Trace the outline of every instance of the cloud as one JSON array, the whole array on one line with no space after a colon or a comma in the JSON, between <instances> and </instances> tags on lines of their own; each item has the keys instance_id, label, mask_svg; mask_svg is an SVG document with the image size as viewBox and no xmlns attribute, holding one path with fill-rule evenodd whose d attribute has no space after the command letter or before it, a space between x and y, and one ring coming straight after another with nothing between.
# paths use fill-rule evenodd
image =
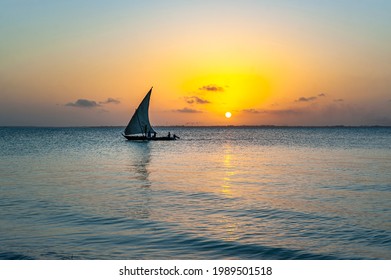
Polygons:
<instances>
[{"instance_id":1,"label":"cloud","mask_svg":"<svg viewBox=\"0 0 391 280\"><path fill-rule=\"evenodd\" d=\"M174 110L174 112L187 113L202 113L202 111L196 110L189 108L185 107L182 109Z\"/></svg>"},{"instance_id":2,"label":"cloud","mask_svg":"<svg viewBox=\"0 0 391 280\"><path fill-rule=\"evenodd\" d=\"M78 99L75 103L70 102L64 105L67 106L69 106L83 108L93 108L101 106L96 102L96 101L84 99Z\"/></svg>"},{"instance_id":3,"label":"cloud","mask_svg":"<svg viewBox=\"0 0 391 280\"><path fill-rule=\"evenodd\" d=\"M222 92L224 91L224 88L223 87L212 84L208 84L210 85L205 85L199 88L199 90L205 91Z\"/></svg>"},{"instance_id":4,"label":"cloud","mask_svg":"<svg viewBox=\"0 0 391 280\"><path fill-rule=\"evenodd\" d=\"M318 98L315 96L311 96L313 97L301 97L298 99L294 101L296 102L308 102L316 100Z\"/></svg>"},{"instance_id":5,"label":"cloud","mask_svg":"<svg viewBox=\"0 0 391 280\"><path fill-rule=\"evenodd\" d=\"M315 100L319 98L320 97L326 97L326 94L325 93L321 93L316 96L304 97L302 97L298 98L300 99L295 100L295 102L310 102Z\"/></svg>"},{"instance_id":6,"label":"cloud","mask_svg":"<svg viewBox=\"0 0 391 280\"><path fill-rule=\"evenodd\" d=\"M343 99L334 99L334 102L343 102L345 100Z\"/></svg>"},{"instance_id":7,"label":"cloud","mask_svg":"<svg viewBox=\"0 0 391 280\"><path fill-rule=\"evenodd\" d=\"M246 113L256 114L263 113L263 111L261 111L254 109L243 109L242 111Z\"/></svg>"},{"instance_id":8,"label":"cloud","mask_svg":"<svg viewBox=\"0 0 391 280\"><path fill-rule=\"evenodd\" d=\"M105 101L99 102L99 104L110 104L108 103L119 104L120 102L121 101L111 98L109 98Z\"/></svg>"},{"instance_id":9,"label":"cloud","mask_svg":"<svg viewBox=\"0 0 391 280\"><path fill-rule=\"evenodd\" d=\"M64 105L67 106L82 108L91 108L100 107L105 104L119 104L120 102L120 101L113 98L107 98L107 100L103 101L97 102L93 100L83 99L79 99L75 102L70 102Z\"/></svg>"},{"instance_id":10,"label":"cloud","mask_svg":"<svg viewBox=\"0 0 391 280\"><path fill-rule=\"evenodd\" d=\"M250 108L252 109L245 109L241 111L245 113L258 114L264 114L281 115L298 115L304 113L300 110L291 109L275 110L260 110L254 109Z\"/></svg>"},{"instance_id":11,"label":"cloud","mask_svg":"<svg viewBox=\"0 0 391 280\"><path fill-rule=\"evenodd\" d=\"M185 101L189 104L195 104L193 103L200 104L206 104L211 103L211 102L205 99L200 98L196 96L192 96L190 97L185 97Z\"/></svg>"}]
</instances>

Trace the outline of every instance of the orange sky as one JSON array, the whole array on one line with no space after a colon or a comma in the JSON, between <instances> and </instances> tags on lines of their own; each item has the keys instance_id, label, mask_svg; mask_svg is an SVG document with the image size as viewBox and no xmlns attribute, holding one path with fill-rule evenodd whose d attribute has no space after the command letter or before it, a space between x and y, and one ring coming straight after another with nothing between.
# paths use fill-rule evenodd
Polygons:
<instances>
[{"instance_id":1,"label":"orange sky","mask_svg":"<svg viewBox=\"0 0 391 280\"><path fill-rule=\"evenodd\" d=\"M51 1L1 1L0 6L0 36L2 40L0 47L0 125L42 125L47 126L126 125L131 115L151 86L154 86L149 116L154 125L391 125L391 23L389 19L390 1L339 1L335 3L321 3L313 1L179 1L146 1L142 4L131 1L64 1L58 4ZM229 120L223 115L229 110L232 114Z\"/></svg>"}]
</instances>

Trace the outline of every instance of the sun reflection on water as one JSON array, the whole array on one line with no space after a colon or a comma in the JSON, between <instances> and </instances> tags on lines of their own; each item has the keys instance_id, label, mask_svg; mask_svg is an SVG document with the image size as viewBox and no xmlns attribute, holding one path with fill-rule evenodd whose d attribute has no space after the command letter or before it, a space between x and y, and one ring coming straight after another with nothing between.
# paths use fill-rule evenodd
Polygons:
<instances>
[{"instance_id":1,"label":"sun reflection on water","mask_svg":"<svg viewBox=\"0 0 391 280\"><path fill-rule=\"evenodd\" d=\"M227 199L234 199L236 194L235 193L235 183L233 179L237 172L234 159L235 155L232 148L231 144L227 144L223 146L223 158L222 165L223 171L222 178L222 182L220 186L220 193ZM217 225L216 229L218 229L222 239L226 241L234 241L239 239L241 235L239 229L238 220L236 217L229 214L229 210L225 213L223 213L216 218ZM231 202L224 205L227 207L232 208L235 203ZM224 211L230 209L221 209Z\"/></svg>"},{"instance_id":2,"label":"sun reflection on water","mask_svg":"<svg viewBox=\"0 0 391 280\"><path fill-rule=\"evenodd\" d=\"M233 198L232 185L231 179L234 174L235 174L234 167L232 163L232 159L233 155L232 152L232 148L230 145L226 145L223 149L224 149L224 155L223 162L224 172L223 181L221 185L221 193L225 196L229 198Z\"/></svg>"}]
</instances>

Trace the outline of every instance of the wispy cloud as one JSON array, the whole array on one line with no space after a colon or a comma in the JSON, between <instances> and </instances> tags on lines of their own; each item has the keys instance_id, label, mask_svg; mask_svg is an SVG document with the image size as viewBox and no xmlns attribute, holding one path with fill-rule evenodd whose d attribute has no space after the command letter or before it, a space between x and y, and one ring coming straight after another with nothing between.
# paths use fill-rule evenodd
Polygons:
<instances>
[{"instance_id":1,"label":"wispy cloud","mask_svg":"<svg viewBox=\"0 0 391 280\"><path fill-rule=\"evenodd\" d=\"M102 105L109 104L119 104L120 102L120 101L113 98L107 98L107 100L98 102L93 100L83 99L79 99L74 102L70 102L64 105L66 106L82 108L92 108L101 107Z\"/></svg>"},{"instance_id":2,"label":"wispy cloud","mask_svg":"<svg viewBox=\"0 0 391 280\"><path fill-rule=\"evenodd\" d=\"M250 108L252 109L245 109L241 111L245 113L256 114L263 114L280 115L298 115L304 113L300 110L294 109L290 109L272 110L260 110L254 109Z\"/></svg>"},{"instance_id":3,"label":"wispy cloud","mask_svg":"<svg viewBox=\"0 0 391 280\"><path fill-rule=\"evenodd\" d=\"M185 101L189 104L206 104L211 103L211 102L205 99L200 98L196 96L188 96L190 97L185 97Z\"/></svg>"},{"instance_id":4,"label":"wispy cloud","mask_svg":"<svg viewBox=\"0 0 391 280\"><path fill-rule=\"evenodd\" d=\"M199 90L206 91L219 92L223 92L224 90L224 88L220 86L218 86L214 84L208 84L210 85L205 85L199 88Z\"/></svg>"},{"instance_id":5,"label":"wispy cloud","mask_svg":"<svg viewBox=\"0 0 391 280\"><path fill-rule=\"evenodd\" d=\"M70 102L64 105L67 106L83 108L93 108L101 106L96 102L96 101L84 99L79 99L75 102Z\"/></svg>"},{"instance_id":6,"label":"wispy cloud","mask_svg":"<svg viewBox=\"0 0 391 280\"><path fill-rule=\"evenodd\" d=\"M322 97L326 97L326 94L325 93L321 93L316 96L305 97L301 97L298 99L294 101L297 102L309 102L317 100L317 99Z\"/></svg>"},{"instance_id":7,"label":"wispy cloud","mask_svg":"<svg viewBox=\"0 0 391 280\"><path fill-rule=\"evenodd\" d=\"M250 108L252 109L243 109L242 111L246 113L256 114L263 113L263 111L254 109Z\"/></svg>"},{"instance_id":8,"label":"wispy cloud","mask_svg":"<svg viewBox=\"0 0 391 280\"><path fill-rule=\"evenodd\" d=\"M334 99L334 102L343 102L345 100L343 99Z\"/></svg>"},{"instance_id":9,"label":"wispy cloud","mask_svg":"<svg viewBox=\"0 0 391 280\"><path fill-rule=\"evenodd\" d=\"M115 104L119 104L120 102L119 100L112 98L107 98L107 99L106 101L102 101L98 103L101 104L108 104L110 103Z\"/></svg>"},{"instance_id":10,"label":"wispy cloud","mask_svg":"<svg viewBox=\"0 0 391 280\"><path fill-rule=\"evenodd\" d=\"M294 101L296 102L308 102L316 100L317 98L316 96L312 96L310 97L301 97L298 99Z\"/></svg>"},{"instance_id":11,"label":"wispy cloud","mask_svg":"<svg viewBox=\"0 0 391 280\"><path fill-rule=\"evenodd\" d=\"M188 113L202 113L202 111L197 110L185 107L182 109L173 110L175 111L173 112Z\"/></svg>"}]
</instances>

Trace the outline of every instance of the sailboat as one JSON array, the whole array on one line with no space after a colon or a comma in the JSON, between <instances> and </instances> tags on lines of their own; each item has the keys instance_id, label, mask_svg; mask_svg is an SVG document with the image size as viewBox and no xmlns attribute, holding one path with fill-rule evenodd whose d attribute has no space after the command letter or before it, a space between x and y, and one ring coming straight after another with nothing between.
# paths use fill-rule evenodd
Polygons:
<instances>
[{"instance_id":1,"label":"sailboat","mask_svg":"<svg viewBox=\"0 0 391 280\"><path fill-rule=\"evenodd\" d=\"M161 137L157 137L156 132L152 127L149 120L149 107L150 99L153 87L152 86L136 110L125 129L123 135L126 139L131 140L155 141L164 140L175 140L180 138L175 135L171 136L169 132L167 136Z\"/></svg>"}]
</instances>

